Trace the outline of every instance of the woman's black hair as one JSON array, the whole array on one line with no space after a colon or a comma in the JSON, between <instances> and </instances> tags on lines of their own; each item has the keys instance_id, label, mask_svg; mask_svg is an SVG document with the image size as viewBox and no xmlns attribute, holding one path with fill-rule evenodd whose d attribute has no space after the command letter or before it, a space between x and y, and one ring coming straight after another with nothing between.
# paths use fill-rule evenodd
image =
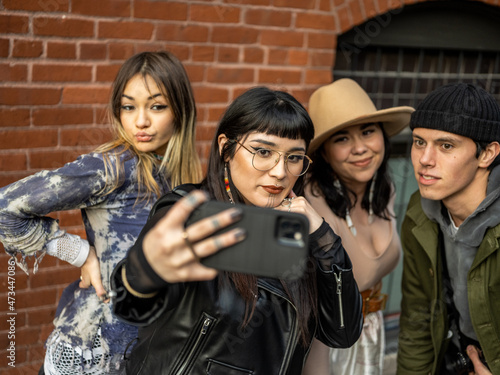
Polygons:
<instances>
[{"instance_id":1,"label":"woman's black hair","mask_svg":"<svg viewBox=\"0 0 500 375\"><path fill-rule=\"evenodd\" d=\"M351 210L356 203L356 195L351 191L339 180L341 184L341 192L336 189L333 184L338 177L333 170L331 166L324 158L322 154L323 145L315 151L311 157L313 161L308 176L308 183L311 182L311 193L315 196L323 196L326 202L332 211L337 216L345 219L347 209ZM383 135L385 150L384 156L381 165L377 171L375 185L375 193L373 197L372 206L374 214L384 219L389 220L390 216L388 209L388 204L392 194L393 186L388 169L388 162L391 150L391 145L382 123L379 123ZM369 189L366 189L360 206L367 211L369 210ZM370 186L371 181L366 185ZM347 196L352 199L346 199Z\"/></svg>"},{"instance_id":2,"label":"woman's black hair","mask_svg":"<svg viewBox=\"0 0 500 375\"><path fill-rule=\"evenodd\" d=\"M202 183L203 188L209 192L212 197L220 201L229 201L224 182L224 169L226 161L234 158L237 142L226 142L223 148L219 153L218 137L223 134L230 140L244 140L250 133L257 132L285 138L304 140L307 148L314 136L314 126L305 108L291 95L282 91L275 91L265 87L256 87L247 91L233 101L224 114L217 129L212 146L208 163L207 176ZM302 346L307 347L312 334L309 330L310 319L317 319L317 292L314 273L315 267L311 266L309 273L301 279L292 281L281 280L284 289L296 308ZM224 288L231 284L246 301L245 315L242 321L242 328L246 327L250 322L254 313L257 301L254 297L258 293L256 276L231 272L222 272L219 278L219 287ZM230 187L235 203L244 201L230 180ZM297 196L302 194L303 175L297 179L294 189Z\"/></svg>"},{"instance_id":3,"label":"woman's black hair","mask_svg":"<svg viewBox=\"0 0 500 375\"><path fill-rule=\"evenodd\" d=\"M255 87L247 91L234 100L227 109L219 123L211 148L207 171L207 176L203 183L204 187L218 200L228 201L224 181L224 168L226 161L234 158L237 142L226 142L224 148L219 153L218 138L223 133L229 140L244 140L250 133L258 132L290 139L303 139L308 147L314 136L314 126L305 108L291 95L285 92L272 90L266 87ZM231 192L236 203L244 201L232 183L229 175ZM297 195L301 195L303 190L303 175L297 181L294 187L294 191Z\"/></svg>"}]
</instances>

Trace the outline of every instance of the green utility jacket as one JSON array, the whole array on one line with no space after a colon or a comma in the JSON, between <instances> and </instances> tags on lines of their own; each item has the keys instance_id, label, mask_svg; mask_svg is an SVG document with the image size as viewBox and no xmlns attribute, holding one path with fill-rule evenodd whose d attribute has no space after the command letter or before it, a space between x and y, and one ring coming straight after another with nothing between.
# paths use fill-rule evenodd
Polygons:
<instances>
[{"instance_id":1,"label":"green utility jacket","mask_svg":"<svg viewBox=\"0 0 500 375\"><path fill-rule=\"evenodd\" d=\"M443 297L441 252L438 248L438 237L439 227L436 223L428 219L422 209L420 201L421 197L418 191L411 197L402 227L403 263L402 295L397 374L438 374L448 345L447 335L448 331L447 309ZM478 249L476 256L467 276L468 297L472 322L490 369L494 375L500 372L500 224L488 230Z\"/></svg>"}]
</instances>

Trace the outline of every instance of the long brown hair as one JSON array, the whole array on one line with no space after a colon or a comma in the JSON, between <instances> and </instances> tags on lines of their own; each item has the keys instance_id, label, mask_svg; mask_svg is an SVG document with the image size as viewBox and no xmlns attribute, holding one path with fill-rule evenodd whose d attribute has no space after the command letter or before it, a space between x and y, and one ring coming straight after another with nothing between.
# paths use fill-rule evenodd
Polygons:
<instances>
[{"instance_id":1,"label":"long brown hair","mask_svg":"<svg viewBox=\"0 0 500 375\"><path fill-rule=\"evenodd\" d=\"M121 99L126 86L130 79L139 74L143 77L145 82L147 76L152 78L160 91L168 101L174 115L174 132L168 143L167 148L160 167L160 172L165 173L170 180L171 187L190 182L199 182L202 177L200 162L195 147L196 108L191 86L185 70L181 62L171 53L164 51L158 52L144 52L134 55L123 64L118 73L112 87L108 111L114 134L114 140L100 146L96 151L104 154L108 184L105 189L107 194L117 188L120 184L123 167L117 163L113 171L109 157L111 153L118 155L130 150L138 159L138 175L139 187L144 187L148 197L152 194L160 195L161 191L153 176L153 171L156 164L155 156L151 152L145 153L136 149L124 130L120 120Z\"/></svg>"},{"instance_id":2,"label":"long brown hair","mask_svg":"<svg viewBox=\"0 0 500 375\"><path fill-rule=\"evenodd\" d=\"M224 149L219 152L218 139L219 135L225 134L227 138L234 140L241 140L254 131L291 139L304 139L307 148L314 135L314 127L305 108L291 95L282 91L274 91L264 87L256 87L247 91L233 101L224 114L218 126L211 150L206 177L202 184L212 197L221 201L229 201L224 184L224 174L225 160L233 159L236 148L236 142L226 142ZM305 346L311 337L308 325L311 317L316 318L317 314L316 303L315 266L307 267L308 272L303 278L293 282L280 280L285 292L296 307L302 342ZM245 316L243 318L243 327L250 323L256 306L257 284L257 278L251 275L236 273L227 273L218 278L222 288L231 282L242 297L246 302ZM235 203L243 203L243 198L232 183L229 174L229 184ZM300 195L302 180L302 175L297 181L293 191Z\"/></svg>"},{"instance_id":3,"label":"long brown hair","mask_svg":"<svg viewBox=\"0 0 500 375\"><path fill-rule=\"evenodd\" d=\"M336 216L345 219L347 210L352 210L356 203L356 194L345 186L345 184L340 180L328 161L324 159L323 152L325 142L311 155L313 162L307 174L307 183L311 188L311 192L313 196L323 196L329 207ZM389 168L388 163L391 151L391 145L382 123L378 123L383 135L384 145L385 150L382 162L375 176L375 191L377 192L373 197L372 207L374 214L386 220L390 220L391 214L388 207L391 196L394 192L393 183L389 173ZM361 207L368 212L370 206L369 199L369 189L366 189L361 202ZM334 187L334 180L339 180L341 190ZM372 179L366 185L370 186Z\"/></svg>"}]
</instances>

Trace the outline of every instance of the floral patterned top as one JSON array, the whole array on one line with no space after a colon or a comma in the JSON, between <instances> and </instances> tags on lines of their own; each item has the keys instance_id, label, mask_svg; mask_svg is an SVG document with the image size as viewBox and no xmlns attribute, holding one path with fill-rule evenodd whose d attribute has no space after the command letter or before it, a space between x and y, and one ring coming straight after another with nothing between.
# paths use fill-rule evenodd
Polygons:
<instances>
[{"instance_id":1,"label":"floral patterned top","mask_svg":"<svg viewBox=\"0 0 500 375\"><path fill-rule=\"evenodd\" d=\"M88 243L95 248L99 260L103 285L106 290L110 290L109 278L117 263L124 258L128 250L135 242L157 197L153 194L148 201L144 188L139 189L137 178L137 158L128 151L118 156L110 155L113 168L118 157L124 169L122 184L110 194L103 194L106 180L106 173L102 154L96 153L86 154L56 170L42 171L0 189L0 239L8 253L16 257L18 264L27 271L27 258L33 256L36 269L47 248L48 243L64 234L55 219L45 216L51 212L76 209L81 209ZM47 350L56 345L72 348L81 357L71 361L87 367L97 364L103 368L119 369L127 346L137 337L137 329L121 322L112 313L112 304L100 302L93 287L82 289L78 287L79 280L67 287L61 298L54 322L55 328L47 340ZM169 183L163 176L156 172L154 176L163 194L169 190ZM99 361L88 361L95 353L95 338L100 338Z\"/></svg>"}]
</instances>

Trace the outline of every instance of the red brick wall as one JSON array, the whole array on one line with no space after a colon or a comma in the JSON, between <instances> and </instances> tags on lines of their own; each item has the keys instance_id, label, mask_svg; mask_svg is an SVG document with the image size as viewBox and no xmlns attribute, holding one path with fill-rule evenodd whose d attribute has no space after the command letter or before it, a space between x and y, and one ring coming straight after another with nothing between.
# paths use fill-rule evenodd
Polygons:
<instances>
[{"instance_id":1,"label":"red brick wall","mask_svg":"<svg viewBox=\"0 0 500 375\"><path fill-rule=\"evenodd\" d=\"M217 121L228 103L244 90L255 85L265 85L287 90L306 105L309 96L318 86L330 82L337 35L377 15L417 1L377 0L205 0L191 1L159 0L0 0L0 187L43 169L58 167L110 138L104 117L110 85L119 67L125 59L140 51L166 49L173 51L184 63L193 85L198 108L198 148L204 162ZM44 259L39 273L28 277L18 270L15 275L15 367L8 366L10 326L8 320L8 258L1 250L0 258L0 373L5 374L36 374L44 356L43 344L51 330L56 304L65 285L79 277L79 270L48 256ZM69 232L82 234L79 212L54 213ZM498 0L489 0L490 5L498 5Z\"/></svg>"}]
</instances>

